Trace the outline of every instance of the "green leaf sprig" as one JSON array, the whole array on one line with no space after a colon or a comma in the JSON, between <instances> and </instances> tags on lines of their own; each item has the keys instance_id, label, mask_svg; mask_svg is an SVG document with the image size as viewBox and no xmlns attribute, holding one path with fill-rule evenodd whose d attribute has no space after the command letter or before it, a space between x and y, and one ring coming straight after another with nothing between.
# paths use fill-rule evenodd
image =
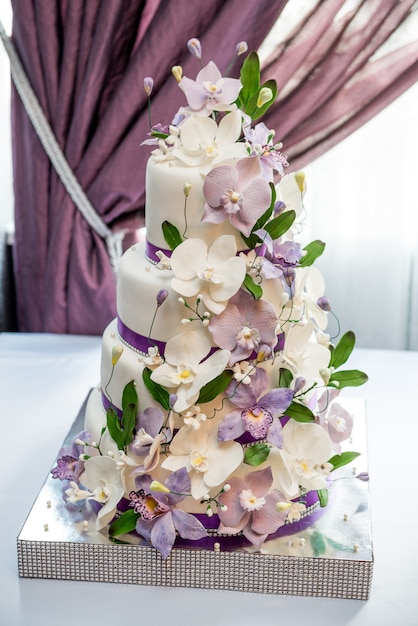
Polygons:
<instances>
[{"instance_id":1,"label":"green leaf sprig","mask_svg":"<svg viewBox=\"0 0 418 626\"><path fill-rule=\"evenodd\" d=\"M277 85L275 80L269 80L260 85L260 61L257 53L252 51L245 59L241 68L240 77L242 88L236 101L237 107L243 111L254 120L259 119L270 107L274 102L277 95ZM271 90L271 97L267 102L263 102L260 106L260 90Z\"/></svg>"},{"instance_id":2,"label":"green leaf sprig","mask_svg":"<svg viewBox=\"0 0 418 626\"><path fill-rule=\"evenodd\" d=\"M131 443L136 422L138 406L138 398L134 381L130 381L124 388L122 398L122 416L120 417L112 406L107 410L107 427L110 435L117 445L119 450L123 450Z\"/></svg>"}]
</instances>

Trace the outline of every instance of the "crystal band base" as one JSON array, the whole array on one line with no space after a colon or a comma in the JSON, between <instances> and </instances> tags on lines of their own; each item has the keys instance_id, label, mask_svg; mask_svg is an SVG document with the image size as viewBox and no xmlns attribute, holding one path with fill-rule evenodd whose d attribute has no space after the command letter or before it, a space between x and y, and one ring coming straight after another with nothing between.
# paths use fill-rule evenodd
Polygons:
<instances>
[{"instance_id":1,"label":"crystal band base","mask_svg":"<svg viewBox=\"0 0 418 626\"><path fill-rule=\"evenodd\" d=\"M370 593L373 565L368 485L354 477L367 469L364 431L365 425L363 402L353 401L356 427L351 447L361 452L361 468L343 468L336 478L333 488L333 503L320 519L310 526L296 534L266 542L261 553L251 548L232 551L222 551L222 538L214 539L214 550L174 548L166 561L154 548L139 544L139 539L130 544L114 544L106 535L95 530L94 516L78 508L67 508L62 496L62 483L48 477L28 516L17 541L18 569L20 577L162 586L200 588L259 593L294 595L367 600ZM74 423L66 441L79 431L83 410Z\"/></svg>"}]
</instances>

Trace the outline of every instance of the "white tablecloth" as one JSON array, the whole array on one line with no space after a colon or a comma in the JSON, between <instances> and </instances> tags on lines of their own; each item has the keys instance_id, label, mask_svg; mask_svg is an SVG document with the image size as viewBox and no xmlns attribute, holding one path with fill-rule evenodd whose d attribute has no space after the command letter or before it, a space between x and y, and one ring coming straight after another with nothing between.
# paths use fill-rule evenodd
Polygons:
<instances>
[{"instance_id":1,"label":"white tablecloth","mask_svg":"<svg viewBox=\"0 0 418 626\"><path fill-rule=\"evenodd\" d=\"M374 555L375 562L371 598L368 602L334 599L278 596L207 590L72 582L53 580L19 579L17 571L16 539L27 515L55 459L63 439L89 390L99 380L100 338L92 337L4 333L0 337L1 458L0 483L1 505L0 626L21 626L135 624L146 625L164 623L170 626L242 625L331 626L418 626L417 562L418 558L417 486L418 470L418 352L356 350L348 365L367 371L370 381L366 386L346 391L346 395L366 398Z\"/></svg>"}]
</instances>

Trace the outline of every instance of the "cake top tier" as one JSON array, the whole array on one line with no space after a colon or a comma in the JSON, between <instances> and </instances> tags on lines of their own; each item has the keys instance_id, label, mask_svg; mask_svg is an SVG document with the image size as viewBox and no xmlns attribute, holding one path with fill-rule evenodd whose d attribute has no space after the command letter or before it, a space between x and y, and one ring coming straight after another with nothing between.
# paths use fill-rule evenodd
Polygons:
<instances>
[{"instance_id":1,"label":"cake top tier","mask_svg":"<svg viewBox=\"0 0 418 626\"><path fill-rule=\"evenodd\" d=\"M255 225L271 206L272 200L271 184L275 174L283 176L287 161L281 151L281 143L275 142L275 133L258 120L274 101L277 89L273 80L260 84L260 66L257 54L253 52L246 57L241 70L240 79L224 77L213 61L200 68L195 80L182 75L182 69L178 66L172 69L188 104L179 108L170 125L159 124L151 128L150 138L143 142L154 146L147 169L146 225L149 257L155 261L156 250L167 248L167 231L172 225L184 237L200 237L209 245L222 233L235 235L238 251L249 247L246 241ZM192 39L188 49L201 61L200 43ZM152 78L145 78L144 87L150 99L152 89ZM245 44L237 45L237 53L245 52Z\"/></svg>"}]
</instances>

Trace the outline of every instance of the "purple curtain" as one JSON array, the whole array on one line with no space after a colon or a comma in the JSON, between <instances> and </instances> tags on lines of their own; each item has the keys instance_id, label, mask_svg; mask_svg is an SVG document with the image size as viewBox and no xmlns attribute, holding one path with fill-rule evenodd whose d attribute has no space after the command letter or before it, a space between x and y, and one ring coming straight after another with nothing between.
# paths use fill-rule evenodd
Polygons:
<instances>
[{"instance_id":1,"label":"purple curtain","mask_svg":"<svg viewBox=\"0 0 418 626\"><path fill-rule=\"evenodd\" d=\"M196 74L196 60L187 52L185 44L191 36L201 39L205 61L213 59L223 71L234 57L236 43L245 39L251 49L257 49L289 0L207 0L198 7L189 0L12 0L14 12L13 40L34 89L67 158L94 207L112 230L126 230L126 245L132 242L136 228L142 224L144 197L144 172L149 150L139 145L149 131L147 105L142 79L153 76L152 121L166 120L183 102L183 96L171 74L172 65L182 65L186 76ZM350 12L341 13L345 0L320 0L290 34L281 39L263 69L263 75L278 81L279 99L263 120L271 128L275 128L294 171L320 155L377 113L418 79L418 42L384 56L379 50L392 33L402 26L416 2L409 0L360 0ZM12 108L16 223L15 270L19 330L24 331L100 334L115 314L115 283L104 242L91 230L63 188L39 142L16 94ZM239 60L230 73L236 76Z\"/></svg>"},{"instance_id":2,"label":"purple curtain","mask_svg":"<svg viewBox=\"0 0 418 626\"><path fill-rule=\"evenodd\" d=\"M133 240L128 236L141 224L144 201L144 172L149 149L140 146L148 131L147 100L142 86L145 75L153 76L155 83L152 108L154 121L166 120L182 102L182 95L171 73L171 66L180 64L193 76L196 60L187 53L186 42L192 37L200 37L206 59L213 59L223 71L235 54L235 44L245 39L253 50L260 45L285 4L285 0L261 0L245 3L240 0L205 0L204 10L192 10L190 0L69 0L13 0L13 40L28 76L67 159L96 210L113 230L127 229L127 243ZM53 332L100 335L115 313L115 283L104 242L91 230L63 188L35 134L18 97L13 95L13 146L15 201L15 273L19 331Z\"/></svg>"},{"instance_id":3,"label":"purple curtain","mask_svg":"<svg viewBox=\"0 0 418 626\"><path fill-rule=\"evenodd\" d=\"M269 110L263 121L271 128L275 128L290 162L290 170L296 171L331 148L374 116L418 80L418 40L386 53L382 47L396 31L405 25L413 10L418 10L418 3L413 0L362 0L351 11L343 12L345 0L326 0L316 3L312 11L274 51L264 65L263 74L265 78L276 78L279 88L278 104Z\"/></svg>"}]
</instances>

